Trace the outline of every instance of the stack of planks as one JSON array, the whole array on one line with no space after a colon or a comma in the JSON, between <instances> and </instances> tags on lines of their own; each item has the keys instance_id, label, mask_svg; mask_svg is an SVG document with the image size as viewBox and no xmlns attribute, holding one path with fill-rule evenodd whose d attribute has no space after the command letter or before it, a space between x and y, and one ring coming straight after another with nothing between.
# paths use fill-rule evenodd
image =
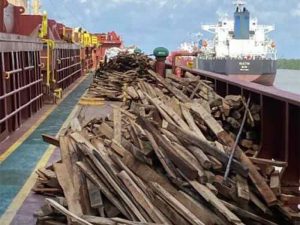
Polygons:
<instances>
[{"instance_id":1,"label":"stack of planks","mask_svg":"<svg viewBox=\"0 0 300 225\"><path fill-rule=\"evenodd\" d=\"M130 54L120 53L119 55L113 58L107 63L103 65L100 69L96 71L94 79L92 84L89 89L87 97L90 98L103 98L107 100L115 101L120 101L124 98L124 94L123 89L129 86L135 85L138 78L141 79L147 80L148 75L146 74L147 69L151 68L151 61L146 55L140 54Z\"/></svg>"},{"instance_id":2,"label":"stack of planks","mask_svg":"<svg viewBox=\"0 0 300 225\"><path fill-rule=\"evenodd\" d=\"M59 224L98 224L102 225L135 224L213 225L242 224L287 224L298 215L281 203L280 171L276 168L286 168L286 163L257 158L257 153L249 158L243 150L241 141L236 149L228 178L224 180L225 169L235 141L236 129L222 127L237 112L247 114L247 126L253 128L258 124L254 118L259 109L253 110L257 106L253 104L248 108L242 103L246 100L239 96L229 96L222 98L215 93L209 82L203 81L188 74L182 80L170 75L165 79L148 69L147 75L149 82L138 78L135 84L124 89L126 99L121 107L112 105L113 113L108 118L95 119L82 127L79 122L76 129L71 127L59 140L46 135L44 140L60 148L62 160L49 167L38 171L39 178L34 191L52 197L46 199L47 204L36 214L39 225ZM222 114L219 118L214 114L218 111ZM248 138L245 131L242 137ZM235 118L239 124L241 118Z\"/></svg>"},{"instance_id":3,"label":"stack of planks","mask_svg":"<svg viewBox=\"0 0 300 225\"><path fill-rule=\"evenodd\" d=\"M188 72L187 71L184 78L179 78L172 74L168 74L166 81L180 90L191 99L197 100L201 104L206 106L206 108L223 128L226 131L235 139L242 122L243 115L245 111L246 101L241 95L228 95L224 98L218 95L214 90L212 81L202 80L198 77ZM243 130L242 136L240 140L240 146L248 156L257 156L260 151L260 139L261 141L260 133L261 121L260 114L261 106L252 102L248 110L248 115L246 123ZM206 131L207 135L206 138L213 139Z\"/></svg>"},{"instance_id":4,"label":"stack of planks","mask_svg":"<svg viewBox=\"0 0 300 225\"><path fill-rule=\"evenodd\" d=\"M127 72L127 71L135 69L136 70L138 74L144 74L147 70L151 68L151 59L147 56L141 53L130 54L122 52L117 56L113 58L108 62L102 65L102 67L96 72L96 76L100 75L103 71L110 71Z\"/></svg>"}]
</instances>

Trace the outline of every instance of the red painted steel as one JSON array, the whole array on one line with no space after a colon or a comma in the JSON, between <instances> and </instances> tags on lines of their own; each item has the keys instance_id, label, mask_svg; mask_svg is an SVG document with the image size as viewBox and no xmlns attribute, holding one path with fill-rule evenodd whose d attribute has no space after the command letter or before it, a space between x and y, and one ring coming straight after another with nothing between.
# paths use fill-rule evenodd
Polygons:
<instances>
[{"instance_id":1,"label":"red painted steel","mask_svg":"<svg viewBox=\"0 0 300 225\"><path fill-rule=\"evenodd\" d=\"M70 85L77 79L82 75L82 67L80 57L80 47L72 44L63 44L63 46L57 46L59 47L54 50L54 54L55 60L54 58L55 65L54 74L55 84L55 88L60 88L65 89Z\"/></svg>"},{"instance_id":2,"label":"red painted steel","mask_svg":"<svg viewBox=\"0 0 300 225\"><path fill-rule=\"evenodd\" d=\"M24 121L30 117L42 107L42 82L40 66L40 51L42 47L42 43L35 39L29 39L25 37L8 34L0 34L0 69L1 73L0 82L0 141L4 139L12 132L21 126Z\"/></svg>"},{"instance_id":3,"label":"red painted steel","mask_svg":"<svg viewBox=\"0 0 300 225\"><path fill-rule=\"evenodd\" d=\"M83 68L84 73L87 73L93 70L93 64L94 66L93 57L93 48L91 47L86 47L81 49L81 57Z\"/></svg>"},{"instance_id":4,"label":"red painted steel","mask_svg":"<svg viewBox=\"0 0 300 225\"><path fill-rule=\"evenodd\" d=\"M44 81L44 93L49 96L52 96L56 89L60 88L63 90L69 86L77 79L82 75L82 64L80 56L80 46L75 44L66 43L62 43L54 42L54 48L50 50L50 56L47 55L47 47L46 43L41 54L42 70ZM50 83L47 87L47 60L48 56L50 61Z\"/></svg>"},{"instance_id":5,"label":"red painted steel","mask_svg":"<svg viewBox=\"0 0 300 225\"><path fill-rule=\"evenodd\" d=\"M111 32L106 33L94 34L98 37L98 41L101 43L100 50L100 61L104 61L105 56L107 48L108 49L114 47L121 48L123 44L122 40L120 36L115 33L117 32Z\"/></svg>"},{"instance_id":6,"label":"red painted steel","mask_svg":"<svg viewBox=\"0 0 300 225\"><path fill-rule=\"evenodd\" d=\"M44 82L44 86L43 90L46 95L53 96L54 91L59 88L65 89L79 77L82 75L81 63L85 63L84 57L81 62L80 55L80 45L71 43L72 39L72 29L51 19L48 19L48 34L43 38L54 41L54 47L51 47L49 56L48 55L46 42L42 51L41 50L42 71ZM18 10L14 17L14 24L12 32L15 33L32 37L39 37L43 16L39 15L24 15ZM50 86L47 86L47 58L49 57L50 75L51 75Z\"/></svg>"},{"instance_id":7,"label":"red painted steel","mask_svg":"<svg viewBox=\"0 0 300 225\"><path fill-rule=\"evenodd\" d=\"M4 32L5 31L4 18L4 9L7 7L8 3L6 0L1 0L0 3L0 32Z\"/></svg>"},{"instance_id":8,"label":"red painted steel","mask_svg":"<svg viewBox=\"0 0 300 225\"><path fill-rule=\"evenodd\" d=\"M154 65L156 73L158 73L160 76L165 77L165 75L166 61L165 63L166 59L164 58L162 59L156 59L155 65Z\"/></svg>"},{"instance_id":9,"label":"red painted steel","mask_svg":"<svg viewBox=\"0 0 300 225\"><path fill-rule=\"evenodd\" d=\"M284 161L288 161L288 166L283 176L283 184L287 187L299 187L300 183L300 163L299 165L300 154L300 95L295 94L280 90L275 87L269 87L258 84L235 79L222 75L200 70L196 70L185 67L181 67L183 73L187 71L199 76L204 79L209 80L213 82L217 93L222 96L230 94L240 94L248 97L251 93L252 101L262 106L261 118L261 129L262 149L260 153L260 157ZM168 68L170 69L172 65L168 64Z\"/></svg>"}]
</instances>

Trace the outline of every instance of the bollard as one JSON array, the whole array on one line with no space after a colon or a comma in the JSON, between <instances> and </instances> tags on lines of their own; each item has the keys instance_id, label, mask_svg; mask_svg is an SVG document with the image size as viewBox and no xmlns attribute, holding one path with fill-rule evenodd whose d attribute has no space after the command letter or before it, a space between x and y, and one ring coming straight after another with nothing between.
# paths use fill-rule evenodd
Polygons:
<instances>
[{"instance_id":1,"label":"bollard","mask_svg":"<svg viewBox=\"0 0 300 225\"><path fill-rule=\"evenodd\" d=\"M166 59L169 54L169 50L163 47L159 47L155 49L154 49L153 53L156 59L155 66L155 72L159 74L163 77L165 77L165 69L166 65L165 63Z\"/></svg>"}]
</instances>

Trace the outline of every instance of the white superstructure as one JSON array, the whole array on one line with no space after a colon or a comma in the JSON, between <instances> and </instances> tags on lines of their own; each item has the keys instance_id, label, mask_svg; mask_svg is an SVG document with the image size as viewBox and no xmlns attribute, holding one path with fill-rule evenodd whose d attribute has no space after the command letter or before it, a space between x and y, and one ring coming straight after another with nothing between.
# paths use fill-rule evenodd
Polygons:
<instances>
[{"instance_id":1,"label":"white superstructure","mask_svg":"<svg viewBox=\"0 0 300 225\"><path fill-rule=\"evenodd\" d=\"M276 29L274 26L264 25L259 25L257 18L249 18L249 39L239 39L235 38L235 19L229 19L227 15L226 17L219 18L219 22L215 25L203 25L202 29L211 33L215 35L213 40L208 42L206 46L202 46L202 49L205 53L203 57L210 58L208 57L219 58L236 58L241 59L245 58L252 59L271 59L276 60L276 50L275 46L274 41L269 38L267 34ZM246 10L244 1L238 0L234 2L237 12L242 12Z\"/></svg>"}]
</instances>

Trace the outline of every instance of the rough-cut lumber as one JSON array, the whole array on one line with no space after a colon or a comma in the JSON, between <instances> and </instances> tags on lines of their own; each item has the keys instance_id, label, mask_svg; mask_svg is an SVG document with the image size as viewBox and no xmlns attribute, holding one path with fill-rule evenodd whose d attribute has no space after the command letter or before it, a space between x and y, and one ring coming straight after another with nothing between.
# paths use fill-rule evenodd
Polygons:
<instances>
[{"instance_id":1,"label":"rough-cut lumber","mask_svg":"<svg viewBox=\"0 0 300 225\"><path fill-rule=\"evenodd\" d=\"M260 223L258 224L271 225L280 225L278 224L273 222L265 219L254 214L236 206L231 204L224 201L222 201L224 205L234 212L236 214L244 219L249 219L253 221Z\"/></svg>"},{"instance_id":2,"label":"rough-cut lumber","mask_svg":"<svg viewBox=\"0 0 300 225\"><path fill-rule=\"evenodd\" d=\"M153 147L155 153L165 170L170 177L174 179L176 178L176 169L172 163L168 158L163 150L158 146L151 133L147 131L146 130L146 135L148 139Z\"/></svg>"},{"instance_id":3,"label":"rough-cut lumber","mask_svg":"<svg viewBox=\"0 0 300 225\"><path fill-rule=\"evenodd\" d=\"M78 192L75 191L74 188L72 180L67 168L64 164L59 163L55 163L57 164L54 164L54 169L57 175L58 181L60 185L66 194L66 198L69 208L70 211L75 214L80 216L83 215L82 209L78 196Z\"/></svg>"},{"instance_id":4,"label":"rough-cut lumber","mask_svg":"<svg viewBox=\"0 0 300 225\"><path fill-rule=\"evenodd\" d=\"M98 209L101 215L104 216L104 209L102 196L100 191L98 187L92 183L88 178L87 181L87 187L89 196L89 200L92 208L97 209Z\"/></svg>"},{"instance_id":5,"label":"rough-cut lumber","mask_svg":"<svg viewBox=\"0 0 300 225\"><path fill-rule=\"evenodd\" d=\"M205 139L204 135L203 134L199 128L196 124L188 108L183 104L181 104L181 107L182 113L189 126L191 130L195 132L200 138Z\"/></svg>"},{"instance_id":6,"label":"rough-cut lumber","mask_svg":"<svg viewBox=\"0 0 300 225\"><path fill-rule=\"evenodd\" d=\"M198 172L186 159L182 157L182 155L177 154L172 145L165 139L160 135L158 130L148 121L147 121L142 118L140 118L140 120L142 124L145 128L147 130L152 134L155 140L159 145L163 147L169 157L173 160L174 164L181 168L183 173L190 179L194 179L198 176Z\"/></svg>"},{"instance_id":7,"label":"rough-cut lumber","mask_svg":"<svg viewBox=\"0 0 300 225\"><path fill-rule=\"evenodd\" d=\"M214 90L215 84L188 73L182 78L169 74L166 79L151 71L150 59L141 54L122 54L104 63L102 69L97 71L92 84L82 99L98 99L120 101L108 107L114 109L106 115L90 120L83 109L72 122L71 126L65 127L60 140L50 136L44 136L45 140L59 147L61 151L61 161L54 165L37 171L39 177L34 188L36 192L52 196L62 205L75 212L73 202L81 207L82 212L77 212L76 217L87 218L86 222L96 224L135 225L142 224L146 225L154 223L191 225L195 224L221 225L251 224L281 224L280 218L285 218L287 222L298 217L292 209L282 205L291 203L295 206L296 198L280 186L280 175L274 168L278 166L286 169L287 163L256 158L261 150L262 135L258 132L261 126L261 107L251 103L248 111L245 102L245 96L235 95L221 97ZM70 224L79 224L69 215L51 208L37 213L39 225L60 224L66 221ZM237 130L242 122L242 114L247 115L246 122L234 155L233 168L224 183L224 170L237 136ZM276 194L280 203L275 207L268 207L276 203Z\"/></svg>"},{"instance_id":8,"label":"rough-cut lumber","mask_svg":"<svg viewBox=\"0 0 300 225\"><path fill-rule=\"evenodd\" d=\"M119 201L107 187L107 185L105 185L89 167L81 162L77 162L77 164L85 175L96 185L107 198L108 199L121 211L123 215L127 216L129 219L129 215L128 213L124 207Z\"/></svg>"},{"instance_id":9,"label":"rough-cut lumber","mask_svg":"<svg viewBox=\"0 0 300 225\"><path fill-rule=\"evenodd\" d=\"M170 224L170 223L166 217L156 208L141 189L139 188L125 171L123 171L118 174L118 175L121 179L125 185L130 191L132 193L134 193L133 196L139 204L148 214L154 222L159 223Z\"/></svg>"},{"instance_id":10,"label":"rough-cut lumber","mask_svg":"<svg viewBox=\"0 0 300 225\"><path fill-rule=\"evenodd\" d=\"M249 157L250 160L254 163L260 165L270 165L278 167L287 167L288 165L288 163L286 162L272 160L259 158Z\"/></svg>"},{"instance_id":11,"label":"rough-cut lumber","mask_svg":"<svg viewBox=\"0 0 300 225\"><path fill-rule=\"evenodd\" d=\"M182 92L175 88L170 84L165 81L161 76L157 74L153 71L152 70L148 70L149 74L150 74L159 82L173 94L181 101L184 102L188 102L190 101L189 97L188 97L182 93Z\"/></svg>"},{"instance_id":12,"label":"rough-cut lumber","mask_svg":"<svg viewBox=\"0 0 300 225\"><path fill-rule=\"evenodd\" d=\"M190 146L187 147L187 148L196 158L198 160L202 167L206 169L210 169L212 167L212 163L205 153L199 148L195 146L190 145Z\"/></svg>"},{"instance_id":13,"label":"rough-cut lumber","mask_svg":"<svg viewBox=\"0 0 300 225\"><path fill-rule=\"evenodd\" d=\"M242 225L243 224L241 220L226 207L210 190L205 186L194 181L191 181L189 182L196 191L209 203L221 213L230 223L238 225Z\"/></svg>"},{"instance_id":14,"label":"rough-cut lumber","mask_svg":"<svg viewBox=\"0 0 300 225\"><path fill-rule=\"evenodd\" d=\"M42 134L43 141L49 144L53 145L57 147L59 147L59 139L57 139L57 138L50 135L44 134Z\"/></svg>"},{"instance_id":15,"label":"rough-cut lumber","mask_svg":"<svg viewBox=\"0 0 300 225\"><path fill-rule=\"evenodd\" d=\"M154 190L160 197L166 201L180 214L193 225L203 225L205 224L201 221L191 212L175 198L169 193L161 186L157 183L151 183L151 186Z\"/></svg>"},{"instance_id":16,"label":"rough-cut lumber","mask_svg":"<svg viewBox=\"0 0 300 225\"><path fill-rule=\"evenodd\" d=\"M221 125L217 122L207 110L200 104L199 104L192 103L188 105L191 110L199 116L213 132L216 136L220 133L224 131L224 130Z\"/></svg>"},{"instance_id":17,"label":"rough-cut lumber","mask_svg":"<svg viewBox=\"0 0 300 225\"><path fill-rule=\"evenodd\" d=\"M84 220L78 216L76 215L78 214L73 213L62 206L58 203L51 199L46 199L46 202L54 208L63 214L72 219L72 220L77 222L78 224L83 225L92 225L92 224Z\"/></svg>"},{"instance_id":18,"label":"rough-cut lumber","mask_svg":"<svg viewBox=\"0 0 300 225\"><path fill-rule=\"evenodd\" d=\"M250 199L250 192L248 184L246 179L245 178L238 175L236 176L237 188L237 195L239 199L241 199L242 202L246 202L247 204Z\"/></svg>"},{"instance_id":19,"label":"rough-cut lumber","mask_svg":"<svg viewBox=\"0 0 300 225\"><path fill-rule=\"evenodd\" d=\"M276 196L279 196L281 193L281 186L280 175L279 171L274 171L271 176L270 179L270 187L273 192L274 192Z\"/></svg>"},{"instance_id":20,"label":"rough-cut lumber","mask_svg":"<svg viewBox=\"0 0 300 225\"><path fill-rule=\"evenodd\" d=\"M122 136L121 131L121 112L119 108L114 108L113 111L113 115L114 119L113 117L114 125L114 139L117 143L121 143Z\"/></svg>"},{"instance_id":21,"label":"rough-cut lumber","mask_svg":"<svg viewBox=\"0 0 300 225\"><path fill-rule=\"evenodd\" d=\"M167 129L178 136L180 139L185 141L186 142L199 147L200 148L205 152L215 157L219 160L224 164L228 162L228 156L215 147L211 145L207 141L203 140L198 137L193 133L192 132L180 129L176 126L171 124L168 124ZM232 164L232 168L237 172L243 176L248 176L248 170L235 160L234 160Z\"/></svg>"}]
</instances>

